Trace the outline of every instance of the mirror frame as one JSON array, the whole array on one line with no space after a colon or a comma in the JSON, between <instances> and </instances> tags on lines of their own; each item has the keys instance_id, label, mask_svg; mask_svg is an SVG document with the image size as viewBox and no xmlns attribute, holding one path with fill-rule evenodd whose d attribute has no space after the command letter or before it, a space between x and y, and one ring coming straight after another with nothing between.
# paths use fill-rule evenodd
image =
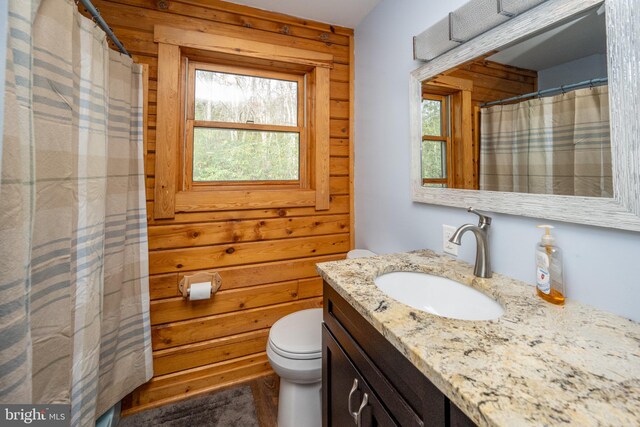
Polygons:
<instances>
[{"instance_id":1,"label":"mirror frame","mask_svg":"<svg viewBox=\"0 0 640 427\"><path fill-rule=\"evenodd\" d=\"M411 72L410 77L410 109L412 172L412 201L417 202L465 208L471 206L480 210L597 226L640 231L640 66L632 60L640 56L640 26L633 26L629 18L639 11L632 11L638 0L606 0L607 56L608 70L613 184L614 198L607 198L536 194L474 190L429 188L422 185L421 168L421 83L447 70L515 40L532 34L583 11L601 4L603 0L548 0L540 5L459 46Z\"/></svg>"}]
</instances>

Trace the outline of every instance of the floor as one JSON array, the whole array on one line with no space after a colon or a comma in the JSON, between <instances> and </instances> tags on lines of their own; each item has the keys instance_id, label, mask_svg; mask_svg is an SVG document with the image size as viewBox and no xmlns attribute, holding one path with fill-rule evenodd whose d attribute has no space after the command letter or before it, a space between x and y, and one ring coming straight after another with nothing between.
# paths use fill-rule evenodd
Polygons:
<instances>
[{"instance_id":1,"label":"floor","mask_svg":"<svg viewBox=\"0 0 640 427\"><path fill-rule=\"evenodd\" d=\"M136 413L120 420L118 427L154 427L158 426L175 427L261 427L252 388L249 383L246 382L214 392L200 395Z\"/></svg>"},{"instance_id":2,"label":"floor","mask_svg":"<svg viewBox=\"0 0 640 427\"><path fill-rule=\"evenodd\" d=\"M261 427L277 427L277 411L278 405L279 383L280 381L277 375L273 374L268 376L262 377L251 381L250 385L253 393L258 420Z\"/></svg>"},{"instance_id":3,"label":"floor","mask_svg":"<svg viewBox=\"0 0 640 427\"><path fill-rule=\"evenodd\" d=\"M246 382L232 385L235 387L248 386L251 390L256 411L256 417L260 427L278 427L278 395L280 391L280 377L274 374L264 376ZM212 394L224 393L229 388L225 388L214 392ZM120 419L123 420L129 419L129 417ZM130 416L132 417L138 416L137 414ZM125 421L120 424L126 425ZM192 399L197 399L197 396Z\"/></svg>"}]
</instances>

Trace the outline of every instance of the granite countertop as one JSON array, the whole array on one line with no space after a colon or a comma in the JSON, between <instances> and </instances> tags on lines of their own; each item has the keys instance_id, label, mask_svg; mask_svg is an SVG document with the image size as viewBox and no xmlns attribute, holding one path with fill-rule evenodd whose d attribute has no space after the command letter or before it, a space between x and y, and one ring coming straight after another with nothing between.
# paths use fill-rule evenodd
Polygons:
<instances>
[{"instance_id":1,"label":"granite countertop","mask_svg":"<svg viewBox=\"0 0 640 427\"><path fill-rule=\"evenodd\" d=\"M640 324L568 299L564 307L554 306L537 297L533 287L520 281L496 274L490 280L473 277L473 267L464 262L426 250L318 264L318 270L323 278L393 345L402 353L432 382L473 420L481 426L513 426L569 424L583 426L640 426ZM414 309L383 294L372 281L379 275L394 271L419 271L450 278L469 285L496 299L505 309L503 316L494 321L467 321L440 317Z\"/></svg>"}]
</instances>

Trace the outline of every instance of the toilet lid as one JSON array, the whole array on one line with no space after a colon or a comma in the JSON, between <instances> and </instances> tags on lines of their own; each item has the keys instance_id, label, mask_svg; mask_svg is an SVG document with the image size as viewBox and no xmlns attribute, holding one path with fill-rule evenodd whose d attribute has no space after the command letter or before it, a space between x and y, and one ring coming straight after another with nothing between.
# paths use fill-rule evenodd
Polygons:
<instances>
[{"instance_id":1,"label":"toilet lid","mask_svg":"<svg viewBox=\"0 0 640 427\"><path fill-rule=\"evenodd\" d=\"M274 351L283 357L295 359L313 359L321 357L321 340L322 308L297 311L284 317L275 322L270 331L269 336L269 344Z\"/></svg>"}]
</instances>

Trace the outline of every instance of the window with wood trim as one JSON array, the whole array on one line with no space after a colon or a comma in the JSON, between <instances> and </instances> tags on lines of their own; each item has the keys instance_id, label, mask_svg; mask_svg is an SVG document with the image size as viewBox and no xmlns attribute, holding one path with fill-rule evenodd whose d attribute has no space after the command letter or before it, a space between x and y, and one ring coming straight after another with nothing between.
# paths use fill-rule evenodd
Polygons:
<instances>
[{"instance_id":1,"label":"window with wood trim","mask_svg":"<svg viewBox=\"0 0 640 427\"><path fill-rule=\"evenodd\" d=\"M153 219L174 219L176 212L195 212L261 208L314 207L317 211L330 209L330 71L333 65L333 55L325 53L213 33L156 25L154 29L154 40L158 45L157 109L155 171ZM289 106L277 105L279 113L258 115L249 101L237 104L224 114L217 110L229 103L237 89L219 89L228 92L217 98L210 93L214 85L223 87L234 82L250 85L285 88L288 84L296 94L288 97ZM204 94L196 97L197 69L202 71ZM273 149L283 155L282 169L269 167L275 157ZM259 153L247 156L243 147L261 148ZM257 105L265 101L256 95ZM276 104L287 97L283 94L279 101L269 101ZM190 69L189 61L196 65Z\"/></svg>"},{"instance_id":2,"label":"window with wood trim","mask_svg":"<svg viewBox=\"0 0 640 427\"><path fill-rule=\"evenodd\" d=\"M185 189L190 190L261 188L307 188L309 184L307 130L305 115L305 80L303 75L192 61L185 59L186 74L185 117L184 135L185 141L184 171Z\"/></svg>"},{"instance_id":3,"label":"window with wood trim","mask_svg":"<svg viewBox=\"0 0 640 427\"><path fill-rule=\"evenodd\" d=\"M421 169L423 186L446 188L478 189L478 159L479 155L477 142L479 123L472 101L473 80L445 75L441 75L422 83L422 145L421 149L422 161Z\"/></svg>"},{"instance_id":4,"label":"window with wood trim","mask_svg":"<svg viewBox=\"0 0 640 427\"><path fill-rule=\"evenodd\" d=\"M452 151L450 133L450 123L449 100L447 96L424 93L422 103L422 132L421 163L422 179L423 185L430 187L447 188L450 184L449 179L451 167L451 155Z\"/></svg>"}]
</instances>

